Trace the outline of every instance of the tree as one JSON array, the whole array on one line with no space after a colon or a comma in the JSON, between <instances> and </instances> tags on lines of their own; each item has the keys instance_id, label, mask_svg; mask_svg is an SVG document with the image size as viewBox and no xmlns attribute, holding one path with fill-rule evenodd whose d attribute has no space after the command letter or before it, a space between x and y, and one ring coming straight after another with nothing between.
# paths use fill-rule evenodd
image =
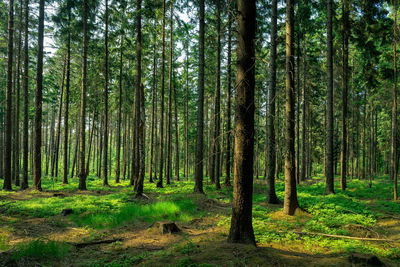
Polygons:
<instances>
[{"instance_id":1,"label":"tree","mask_svg":"<svg viewBox=\"0 0 400 267\"><path fill-rule=\"evenodd\" d=\"M14 0L9 0L8 25L8 45L7 72L7 80L6 103L6 132L5 143L6 147L5 152L5 176L3 188L5 190L12 190L11 179L11 155L12 123L11 119L12 111L12 79L13 57L13 44L14 22Z\"/></svg>"},{"instance_id":2,"label":"tree","mask_svg":"<svg viewBox=\"0 0 400 267\"><path fill-rule=\"evenodd\" d=\"M394 200L397 200L398 196L397 193L397 172L398 174L397 165L397 107L397 49L398 27L398 22L397 24L398 15L397 4L399 3L395 0L394 3L394 10L395 18L393 30L394 37L393 52L394 81L393 90L393 100L392 111L391 134L391 151L390 149L391 155L390 161L391 169L391 178L394 184L393 190L394 194Z\"/></svg>"},{"instance_id":3,"label":"tree","mask_svg":"<svg viewBox=\"0 0 400 267\"><path fill-rule=\"evenodd\" d=\"M342 23L343 47L342 52L343 56L342 61L342 70L343 68L342 77L342 121L341 156L341 189L344 190L346 189L347 161L347 109L348 79L348 60L349 28L349 0L342 0L343 12L342 19Z\"/></svg>"},{"instance_id":4,"label":"tree","mask_svg":"<svg viewBox=\"0 0 400 267\"><path fill-rule=\"evenodd\" d=\"M276 204L280 203L280 202L276 195L275 188L276 145L275 142L275 129L274 125L275 115L276 87L276 70L277 48L277 0L273 0L272 3L271 31L271 51L270 74L270 85L268 99L269 113L267 119L268 145L267 143L267 177L268 181L267 194L267 202L271 204Z\"/></svg>"},{"instance_id":5,"label":"tree","mask_svg":"<svg viewBox=\"0 0 400 267\"><path fill-rule=\"evenodd\" d=\"M24 110L23 133L23 169L22 178L21 189L28 189L28 148L29 150L28 143L28 129L29 119L28 115L29 97L28 91L29 89L29 79L28 81L29 73L29 42L28 44L29 30L28 28L29 24L29 0L25 0L24 5L25 3L25 10L24 17L25 15L24 32L24 74L23 83L24 97L23 95L24 103Z\"/></svg>"},{"instance_id":6,"label":"tree","mask_svg":"<svg viewBox=\"0 0 400 267\"><path fill-rule=\"evenodd\" d=\"M333 169L334 153L333 148L334 128L333 123L334 119L333 110L333 50L332 27L332 0L328 0L327 9L327 66L327 77L328 81L327 94L327 138L326 142L327 146L327 157L326 180L326 194L330 194L334 193L334 182Z\"/></svg>"},{"instance_id":7,"label":"tree","mask_svg":"<svg viewBox=\"0 0 400 267\"><path fill-rule=\"evenodd\" d=\"M197 122L197 131L195 153L195 169L194 178L195 182L194 193L204 193L203 188L203 162L204 126L204 40L205 42L204 33L205 23L204 18L205 14L205 5L204 0L200 0L199 3L199 56L198 60L199 64L198 77L198 99Z\"/></svg>"},{"instance_id":8,"label":"tree","mask_svg":"<svg viewBox=\"0 0 400 267\"><path fill-rule=\"evenodd\" d=\"M284 208L284 214L293 215L299 206L297 196L295 170L295 116L294 107L295 103L294 70L294 0L287 0L286 3L286 111L285 115L286 125L285 140L286 138L285 175L285 185Z\"/></svg>"},{"instance_id":9,"label":"tree","mask_svg":"<svg viewBox=\"0 0 400 267\"><path fill-rule=\"evenodd\" d=\"M34 150L34 155L33 178L33 185L35 189L40 191L42 190L41 183L41 147L42 115L42 100L43 78L43 51L44 29L44 0L40 0L39 5L39 18L38 41L37 71L36 80L37 86L36 91L35 106L36 110L35 117L35 127Z\"/></svg>"},{"instance_id":10,"label":"tree","mask_svg":"<svg viewBox=\"0 0 400 267\"><path fill-rule=\"evenodd\" d=\"M254 101L255 83L255 44L256 18L256 0L238 0L238 37L237 60L236 87L235 128L234 175L234 180L231 223L228 242L235 243L255 244L255 239L252 224L252 205L253 183L253 165L254 143L254 117L255 105Z\"/></svg>"},{"instance_id":11,"label":"tree","mask_svg":"<svg viewBox=\"0 0 400 267\"><path fill-rule=\"evenodd\" d=\"M104 72L105 77L104 100L105 105L104 112L104 123L105 127L104 128L103 143L104 147L103 164L103 185L108 186L108 173L107 169L108 157L107 148L108 150L108 86L109 80L108 76L109 68L108 59L109 55L108 46L108 26L109 28L108 21L108 0L105 0L105 74Z\"/></svg>"},{"instance_id":12,"label":"tree","mask_svg":"<svg viewBox=\"0 0 400 267\"><path fill-rule=\"evenodd\" d=\"M83 41L82 64L82 82L81 91L80 114L80 119L79 152L79 190L87 190L86 183L87 172L85 170L85 138L86 122L85 124L86 116L86 106L87 84L87 65L88 43L88 25L87 21L88 19L89 7L88 0L83 0Z\"/></svg>"},{"instance_id":13,"label":"tree","mask_svg":"<svg viewBox=\"0 0 400 267\"><path fill-rule=\"evenodd\" d=\"M163 175L164 147L164 141L163 143L164 137L164 104L165 82L165 34L166 6L166 2L167 1L163 0L163 12L162 33L162 52L161 73L161 109L160 130L160 151L159 180L157 183L157 187L162 189L163 185Z\"/></svg>"},{"instance_id":14,"label":"tree","mask_svg":"<svg viewBox=\"0 0 400 267\"><path fill-rule=\"evenodd\" d=\"M232 91L231 86L232 70L231 66L232 48L232 10L230 9L231 5L229 5L228 12L228 37L227 72L227 121L226 152L226 163L225 186L231 186L231 95ZM230 1L227 2L230 3Z\"/></svg>"}]
</instances>

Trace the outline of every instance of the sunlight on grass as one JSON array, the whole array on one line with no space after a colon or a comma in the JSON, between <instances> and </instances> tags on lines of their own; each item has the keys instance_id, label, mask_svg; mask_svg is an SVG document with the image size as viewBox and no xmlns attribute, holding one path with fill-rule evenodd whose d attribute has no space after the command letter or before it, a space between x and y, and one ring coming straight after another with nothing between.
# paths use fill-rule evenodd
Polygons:
<instances>
[{"instance_id":1,"label":"sunlight on grass","mask_svg":"<svg viewBox=\"0 0 400 267\"><path fill-rule=\"evenodd\" d=\"M30 258L41 259L45 258L50 259L60 259L66 256L70 250L70 246L64 243L52 241L35 240L35 241L25 243L21 243L15 246L15 250L12 255L12 258L16 260L23 258Z\"/></svg>"}]
</instances>

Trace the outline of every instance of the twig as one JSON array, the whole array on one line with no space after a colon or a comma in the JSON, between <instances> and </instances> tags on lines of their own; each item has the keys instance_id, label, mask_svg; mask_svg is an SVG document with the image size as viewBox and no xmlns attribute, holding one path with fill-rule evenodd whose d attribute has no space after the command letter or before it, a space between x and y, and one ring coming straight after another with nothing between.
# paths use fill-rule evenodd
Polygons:
<instances>
[{"instance_id":1,"label":"twig","mask_svg":"<svg viewBox=\"0 0 400 267\"><path fill-rule=\"evenodd\" d=\"M100 240L95 241L79 243L68 243L78 248L80 248L93 245L102 244L107 244L116 242L120 241L124 241L123 240L122 238L118 238L114 239Z\"/></svg>"}]
</instances>

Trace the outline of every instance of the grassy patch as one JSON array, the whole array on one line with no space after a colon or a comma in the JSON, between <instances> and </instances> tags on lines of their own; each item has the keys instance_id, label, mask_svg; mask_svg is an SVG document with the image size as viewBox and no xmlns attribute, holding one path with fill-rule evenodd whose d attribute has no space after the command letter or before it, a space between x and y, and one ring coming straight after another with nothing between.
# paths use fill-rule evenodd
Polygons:
<instances>
[{"instance_id":1,"label":"grassy patch","mask_svg":"<svg viewBox=\"0 0 400 267\"><path fill-rule=\"evenodd\" d=\"M46 259L60 259L66 256L70 250L70 246L64 243L52 241L44 241L39 239L31 242L25 243L21 243L15 246L15 250L12 254L12 258L16 260L23 258Z\"/></svg>"}]
</instances>

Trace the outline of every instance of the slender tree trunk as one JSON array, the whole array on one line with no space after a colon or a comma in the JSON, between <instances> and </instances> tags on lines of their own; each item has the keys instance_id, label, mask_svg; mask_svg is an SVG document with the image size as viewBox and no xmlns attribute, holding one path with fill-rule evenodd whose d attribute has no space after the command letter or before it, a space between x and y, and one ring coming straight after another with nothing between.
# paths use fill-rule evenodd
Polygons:
<instances>
[{"instance_id":1,"label":"slender tree trunk","mask_svg":"<svg viewBox=\"0 0 400 267\"><path fill-rule=\"evenodd\" d=\"M163 11L162 34L162 51L161 74L161 109L160 132L160 147L159 176L159 180L157 183L157 187L162 189L163 185L163 169L164 163L163 165L164 157L164 105L165 83L165 34L166 12L166 0L163 0Z\"/></svg>"},{"instance_id":2,"label":"slender tree trunk","mask_svg":"<svg viewBox=\"0 0 400 267\"><path fill-rule=\"evenodd\" d=\"M394 2L395 24L393 28L394 40L393 56L394 68L394 75L393 98L392 114L391 137L391 177L393 184L394 200L397 200L398 196L397 187L397 171L398 173L397 166L397 42L396 38L398 37L397 26L398 28L397 18L398 20L398 12L397 8L398 2L395 0Z\"/></svg>"},{"instance_id":3,"label":"slender tree trunk","mask_svg":"<svg viewBox=\"0 0 400 267\"><path fill-rule=\"evenodd\" d=\"M177 101L176 86L174 86L174 94L175 118L175 172L176 180L178 181L180 180L179 171L180 167L179 160L179 133L178 120Z\"/></svg>"},{"instance_id":4,"label":"slender tree trunk","mask_svg":"<svg viewBox=\"0 0 400 267\"><path fill-rule=\"evenodd\" d=\"M333 113L333 49L332 26L332 0L328 0L327 11L328 12L327 19L327 45L328 49L327 58L327 74L328 78L327 101L327 157L327 164L326 187L326 194L330 194L334 193L334 182L333 167L334 155L333 147L334 129L333 122L334 118Z\"/></svg>"},{"instance_id":5,"label":"slender tree trunk","mask_svg":"<svg viewBox=\"0 0 400 267\"><path fill-rule=\"evenodd\" d=\"M172 87L173 87L172 83L173 83L172 79L173 67L172 63L173 59L173 0L171 3L170 31L170 39L169 62L169 91L168 114L168 119L167 126L168 124L167 135L167 167L166 184L169 185L170 183L171 176L172 172L172 141Z\"/></svg>"},{"instance_id":6,"label":"slender tree trunk","mask_svg":"<svg viewBox=\"0 0 400 267\"><path fill-rule=\"evenodd\" d=\"M88 27L87 23L89 10L89 5L88 0L84 0L83 3L83 54L82 58L83 62L82 67L82 83L81 92L80 115L80 135L79 164L80 162L79 171L79 190L87 190L86 183L87 173L85 169L85 129L86 111L87 77L87 64L88 42Z\"/></svg>"},{"instance_id":7,"label":"slender tree trunk","mask_svg":"<svg viewBox=\"0 0 400 267\"><path fill-rule=\"evenodd\" d=\"M92 123L91 127L89 129L89 134L90 134L89 138L88 149L88 153L86 165L86 176L90 175L89 174L89 167L92 144L92 142L94 134L95 125L96 115L95 116L96 112L95 109L93 112Z\"/></svg>"},{"instance_id":8,"label":"slender tree trunk","mask_svg":"<svg viewBox=\"0 0 400 267\"><path fill-rule=\"evenodd\" d=\"M65 72L66 64L66 60L64 57L64 62L63 67L62 76L59 95L59 104L58 117L55 141L55 148L53 152L53 157L51 169L51 177L58 176L58 153L60 144L61 126L61 121L62 109L64 86Z\"/></svg>"},{"instance_id":9,"label":"slender tree trunk","mask_svg":"<svg viewBox=\"0 0 400 267\"><path fill-rule=\"evenodd\" d=\"M123 63L123 45L124 37L122 34L121 38L120 51L119 72L119 92L118 107L118 111L117 132L117 136L116 155L116 159L115 182L118 183L120 182L120 165L121 143L121 129L122 107L122 85Z\"/></svg>"},{"instance_id":10,"label":"slender tree trunk","mask_svg":"<svg viewBox=\"0 0 400 267\"><path fill-rule=\"evenodd\" d=\"M69 96L70 82L71 60L71 38L70 31L68 31L67 48L67 68L66 79L65 98L65 102L64 125L64 146L63 169L63 184L68 184L69 161L68 144L69 114ZM71 10L69 7L68 14L68 29L70 28L71 16ZM70 141L72 138L70 134L70 136Z\"/></svg>"},{"instance_id":11,"label":"slender tree trunk","mask_svg":"<svg viewBox=\"0 0 400 267\"><path fill-rule=\"evenodd\" d=\"M302 112L302 153L301 180L304 181L307 179L307 173L308 153L308 131L307 127L308 113L308 96L306 80L306 73L307 69L306 58L306 38L304 38L303 43L303 90L302 99L303 103Z\"/></svg>"},{"instance_id":12,"label":"slender tree trunk","mask_svg":"<svg viewBox=\"0 0 400 267\"><path fill-rule=\"evenodd\" d=\"M156 105L156 94L157 86L156 88L157 83L156 70L157 72L156 55L157 57L156 48L156 34L154 34L154 38L153 43L154 41L153 52L153 67L152 88L152 105L151 122L150 153L149 174L149 182L153 184L153 168L155 139L155 135L157 132L156 113L155 109ZM156 27L156 20L154 20L154 26L153 24L154 30Z\"/></svg>"},{"instance_id":13,"label":"slender tree trunk","mask_svg":"<svg viewBox=\"0 0 400 267\"><path fill-rule=\"evenodd\" d=\"M9 0L8 25L8 44L7 75L7 80L6 103L6 120L5 157L5 177L3 187L4 190L12 190L12 186L11 179L12 181L11 172L11 156L12 124L12 79L13 57L13 43L14 21L14 0Z\"/></svg>"},{"instance_id":14,"label":"slender tree trunk","mask_svg":"<svg viewBox=\"0 0 400 267\"><path fill-rule=\"evenodd\" d=\"M104 110L104 124L103 141L104 149L103 164L103 184L104 186L108 186L108 171L107 166L108 168L107 162L108 164L108 150L107 152L108 146L108 82L109 84L108 75L109 68L108 63L108 53L109 55L108 46L108 0L105 0L105 74L104 102L105 103Z\"/></svg>"},{"instance_id":15,"label":"slender tree trunk","mask_svg":"<svg viewBox=\"0 0 400 267\"><path fill-rule=\"evenodd\" d=\"M276 195L275 188L275 179L276 157L276 150L275 129L274 125L275 121L276 83L276 79L277 67L276 63L277 55L277 0L272 0L272 6L271 29L271 48L270 81L270 85L268 97L268 102L269 110L267 118L268 143L267 148L267 177L268 181L267 194L267 202L271 204L276 204L280 202Z\"/></svg>"},{"instance_id":16,"label":"slender tree trunk","mask_svg":"<svg viewBox=\"0 0 400 267\"><path fill-rule=\"evenodd\" d=\"M35 105L36 110L35 119L35 128L34 151L34 162L33 183L34 189L41 191L42 190L41 183L41 146L42 132L41 134L42 126L42 99L43 77L43 51L44 29L44 8L45 2L44 0L40 0L39 5L39 14L38 47L37 73L36 78L37 86L36 90Z\"/></svg>"},{"instance_id":17,"label":"slender tree trunk","mask_svg":"<svg viewBox=\"0 0 400 267\"><path fill-rule=\"evenodd\" d=\"M286 131L285 135L286 139L285 168L285 186L284 209L284 214L293 215L299 206L297 196L295 174L295 135L294 128L295 124L294 107L295 103L294 72L294 44L293 40L294 34L294 0L287 0L286 3L286 115L285 113L286 121Z\"/></svg>"},{"instance_id":18,"label":"slender tree trunk","mask_svg":"<svg viewBox=\"0 0 400 267\"><path fill-rule=\"evenodd\" d=\"M29 163L28 159L29 147L28 141L29 137L28 138L29 118L28 114L29 98L29 83L28 79L29 75L29 44L28 40L29 34L29 0L25 0L24 5L25 3L25 12L24 17L25 15L24 32L24 74L23 83L24 97L23 95L24 101L24 110L23 133L23 165L22 178L21 189L28 189L28 167Z\"/></svg>"},{"instance_id":19,"label":"slender tree trunk","mask_svg":"<svg viewBox=\"0 0 400 267\"><path fill-rule=\"evenodd\" d=\"M254 43L256 26L256 1L252 0L238 0L238 42L237 57L236 94L235 125L235 144L234 181L231 225L228 238L228 242L235 243L243 243L255 245L255 239L252 224L252 205L253 183L253 164L254 142L254 114L255 108L254 103L255 81L255 47Z\"/></svg>"},{"instance_id":20,"label":"slender tree trunk","mask_svg":"<svg viewBox=\"0 0 400 267\"><path fill-rule=\"evenodd\" d=\"M226 151L226 157L225 155L226 163L225 165L226 169L225 182L225 186L230 187L231 185L231 133L232 129L231 124L231 98L232 90L231 86L232 82L231 80L232 76L231 60L232 56L232 19L233 21L232 14L231 5L229 5L228 16L228 38L227 73L227 120Z\"/></svg>"},{"instance_id":21,"label":"slender tree trunk","mask_svg":"<svg viewBox=\"0 0 400 267\"><path fill-rule=\"evenodd\" d=\"M189 104L188 106L189 100L189 41L186 41L185 45L186 49L186 74L185 95L185 105L184 124L185 130L184 128L185 134L185 150L184 169L184 178L188 179L189 175L189 137L188 133L189 123Z\"/></svg>"}]
</instances>

